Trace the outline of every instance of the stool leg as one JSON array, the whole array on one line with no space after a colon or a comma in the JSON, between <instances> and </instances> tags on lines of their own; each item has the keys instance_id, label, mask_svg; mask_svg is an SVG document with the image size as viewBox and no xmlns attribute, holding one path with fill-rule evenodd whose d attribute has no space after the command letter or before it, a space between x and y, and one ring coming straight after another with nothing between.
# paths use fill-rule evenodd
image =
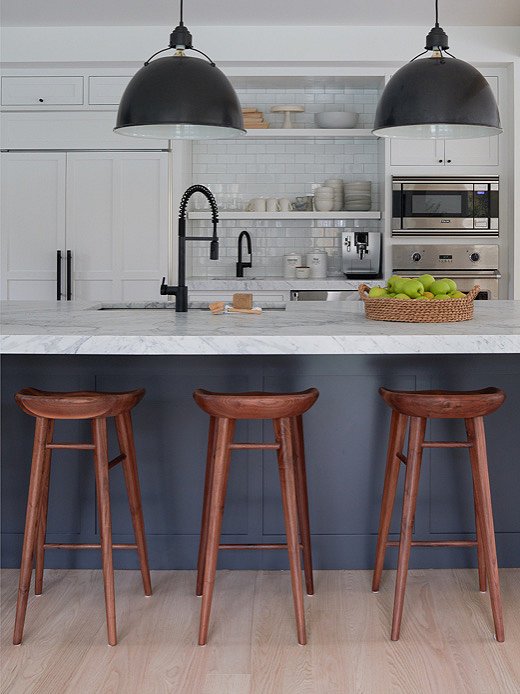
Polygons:
<instances>
[{"instance_id":1,"label":"stool leg","mask_svg":"<svg viewBox=\"0 0 520 694\"><path fill-rule=\"evenodd\" d=\"M223 418L218 418L216 424L215 456L211 486L206 550L204 564L204 575L198 645L206 645L216 570L227 484L231 455L230 445L233 439L235 424L234 420Z\"/></svg>"},{"instance_id":2,"label":"stool leg","mask_svg":"<svg viewBox=\"0 0 520 694\"><path fill-rule=\"evenodd\" d=\"M45 456L45 445L47 438L48 420L37 416L36 421L28 496L20 572L14 631L13 638L13 644L17 645L21 643L23 634L24 624L31 579L34 549L36 540L38 517L41 505L42 479Z\"/></svg>"},{"instance_id":3,"label":"stool leg","mask_svg":"<svg viewBox=\"0 0 520 694\"><path fill-rule=\"evenodd\" d=\"M202 596L205 562L205 556L207 544L208 529L210 500L215 451L215 417L211 416L209 426L207 454L204 489L200 539L199 544L197 567L196 596Z\"/></svg>"},{"instance_id":4,"label":"stool leg","mask_svg":"<svg viewBox=\"0 0 520 694\"><path fill-rule=\"evenodd\" d=\"M399 639L401 621L402 617L408 568L411 546L413 527L419 483L426 419L417 417L410 417L410 423L409 440L406 471L399 550L392 625L391 640L395 641Z\"/></svg>"},{"instance_id":5,"label":"stool leg","mask_svg":"<svg viewBox=\"0 0 520 694\"><path fill-rule=\"evenodd\" d=\"M297 630L298 644L306 645L306 635L301 570L300 551L298 533L298 522L297 499L292 438L291 433L291 421L288 417L273 421L276 441L281 444L278 453L278 461L281 489L291 576L292 588Z\"/></svg>"},{"instance_id":6,"label":"stool leg","mask_svg":"<svg viewBox=\"0 0 520 694\"><path fill-rule=\"evenodd\" d=\"M476 502L479 509L479 513L486 564L486 571L494 623L496 640L501 643L505 640L499 578L494 528L488 468L484 422L482 416L465 420L468 439L475 444L469 450L476 495Z\"/></svg>"},{"instance_id":7,"label":"stool leg","mask_svg":"<svg viewBox=\"0 0 520 694\"><path fill-rule=\"evenodd\" d=\"M372 592L378 592L379 590L390 526L395 499L396 491L401 463L397 457L397 453L402 453L405 440L407 417L393 410L392 414L388 444L384 484L381 506L375 562L372 584Z\"/></svg>"},{"instance_id":8,"label":"stool leg","mask_svg":"<svg viewBox=\"0 0 520 694\"><path fill-rule=\"evenodd\" d=\"M480 592L486 592L487 586L485 562L485 552L481 527L480 509L477 503L477 498L476 493L475 484L473 481L474 514L475 512L475 526L477 545L477 560L478 568L479 588Z\"/></svg>"},{"instance_id":9,"label":"stool leg","mask_svg":"<svg viewBox=\"0 0 520 694\"><path fill-rule=\"evenodd\" d=\"M97 418L92 420L92 426L94 449L94 456L100 537L107 623L108 643L113 646L117 644L115 601L114 578L112 548L112 533L109 488L107 431L106 418Z\"/></svg>"},{"instance_id":10,"label":"stool leg","mask_svg":"<svg viewBox=\"0 0 520 694\"><path fill-rule=\"evenodd\" d=\"M137 548L145 596L152 596L152 590L148 558L140 489L132 424L131 413L127 411L115 417L116 428L120 450L125 456L122 464L131 516Z\"/></svg>"},{"instance_id":11,"label":"stool leg","mask_svg":"<svg viewBox=\"0 0 520 694\"><path fill-rule=\"evenodd\" d=\"M35 595L41 595L43 588L44 556L44 548L46 533L48 509L48 505L52 449L45 449L43 474L42 479L43 484L41 498L39 519L35 551L36 558L35 579ZM48 428L46 438L46 444L52 444L54 425L54 420L48 420Z\"/></svg>"},{"instance_id":12,"label":"stool leg","mask_svg":"<svg viewBox=\"0 0 520 694\"><path fill-rule=\"evenodd\" d=\"M295 465L294 469L297 494L297 499L298 515L303 557L304 571L307 594L314 595L312 563L311 538L309 516L307 481L306 474L305 455L302 417L299 416L292 419L291 423L293 436L294 455Z\"/></svg>"}]
</instances>

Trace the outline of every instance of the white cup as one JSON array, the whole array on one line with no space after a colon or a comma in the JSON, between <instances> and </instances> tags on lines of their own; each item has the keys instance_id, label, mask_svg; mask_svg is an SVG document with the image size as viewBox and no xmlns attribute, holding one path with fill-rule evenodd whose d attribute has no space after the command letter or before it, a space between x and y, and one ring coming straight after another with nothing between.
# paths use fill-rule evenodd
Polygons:
<instances>
[{"instance_id":1,"label":"white cup","mask_svg":"<svg viewBox=\"0 0 520 694\"><path fill-rule=\"evenodd\" d=\"M287 198L282 198L278 199L279 210L283 212L287 212L292 210L293 209L293 205L289 199Z\"/></svg>"},{"instance_id":2,"label":"white cup","mask_svg":"<svg viewBox=\"0 0 520 694\"><path fill-rule=\"evenodd\" d=\"M271 197L266 200L266 211L269 212L274 212L279 211L280 207L279 206L278 199L274 197Z\"/></svg>"},{"instance_id":3,"label":"white cup","mask_svg":"<svg viewBox=\"0 0 520 694\"><path fill-rule=\"evenodd\" d=\"M246 209L247 211L262 212L266 212L266 199L259 197L251 199L247 205Z\"/></svg>"},{"instance_id":4,"label":"white cup","mask_svg":"<svg viewBox=\"0 0 520 694\"><path fill-rule=\"evenodd\" d=\"M299 279L308 279L310 276L311 271L309 267L305 266L299 266L295 268L296 278Z\"/></svg>"}]
</instances>

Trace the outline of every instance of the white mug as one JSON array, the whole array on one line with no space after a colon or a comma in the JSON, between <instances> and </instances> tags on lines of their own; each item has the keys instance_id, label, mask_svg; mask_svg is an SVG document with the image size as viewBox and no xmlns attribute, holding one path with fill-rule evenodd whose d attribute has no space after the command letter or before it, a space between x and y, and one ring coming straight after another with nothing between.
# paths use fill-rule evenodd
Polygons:
<instances>
[{"instance_id":1,"label":"white mug","mask_svg":"<svg viewBox=\"0 0 520 694\"><path fill-rule=\"evenodd\" d=\"M280 198L278 201L279 209L280 211L285 212L290 211L293 209L293 205L289 199L287 198Z\"/></svg>"},{"instance_id":2,"label":"white mug","mask_svg":"<svg viewBox=\"0 0 520 694\"><path fill-rule=\"evenodd\" d=\"M246 209L247 211L264 212L266 211L266 199L259 197L251 199L247 205Z\"/></svg>"},{"instance_id":3,"label":"white mug","mask_svg":"<svg viewBox=\"0 0 520 694\"><path fill-rule=\"evenodd\" d=\"M279 206L278 199L274 197L271 197L266 200L266 211L269 212L274 212L279 211L280 207Z\"/></svg>"}]
</instances>

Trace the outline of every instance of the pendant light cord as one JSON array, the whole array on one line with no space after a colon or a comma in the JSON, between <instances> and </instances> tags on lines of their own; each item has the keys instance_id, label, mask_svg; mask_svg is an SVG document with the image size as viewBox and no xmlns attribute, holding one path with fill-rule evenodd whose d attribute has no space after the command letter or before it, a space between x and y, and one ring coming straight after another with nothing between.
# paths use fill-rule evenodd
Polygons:
<instances>
[{"instance_id":1,"label":"pendant light cord","mask_svg":"<svg viewBox=\"0 0 520 694\"><path fill-rule=\"evenodd\" d=\"M183 0L180 0L180 24L182 27L183 23Z\"/></svg>"},{"instance_id":2,"label":"pendant light cord","mask_svg":"<svg viewBox=\"0 0 520 694\"><path fill-rule=\"evenodd\" d=\"M437 27L439 26L438 17L438 0L435 0L435 26ZM182 1L184 0L181 0L181 7L182 5Z\"/></svg>"}]
</instances>

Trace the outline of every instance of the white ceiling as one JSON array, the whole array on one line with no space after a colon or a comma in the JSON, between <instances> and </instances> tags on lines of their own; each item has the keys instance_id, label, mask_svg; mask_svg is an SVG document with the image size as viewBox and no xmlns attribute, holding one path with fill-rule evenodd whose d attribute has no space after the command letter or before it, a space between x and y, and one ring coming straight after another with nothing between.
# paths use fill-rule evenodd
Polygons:
<instances>
[{"instance_id":1,"label":"white ceiling","mask_svg":"<svg viewBox=\"0 0 520 694\"><path fill-rule=\"evenodd\" d=\"M434 17L434 0L185 0L184 20L187 26L238 25L289 25L310 26L314 25L395 26L406 25L432 27ZM1 24L5 26L175 26L178 15L178 0L2 0ZM447 29L451 26L520 26L520 0L440 0L440 25Z\"/></svg>"}]
</instances>

